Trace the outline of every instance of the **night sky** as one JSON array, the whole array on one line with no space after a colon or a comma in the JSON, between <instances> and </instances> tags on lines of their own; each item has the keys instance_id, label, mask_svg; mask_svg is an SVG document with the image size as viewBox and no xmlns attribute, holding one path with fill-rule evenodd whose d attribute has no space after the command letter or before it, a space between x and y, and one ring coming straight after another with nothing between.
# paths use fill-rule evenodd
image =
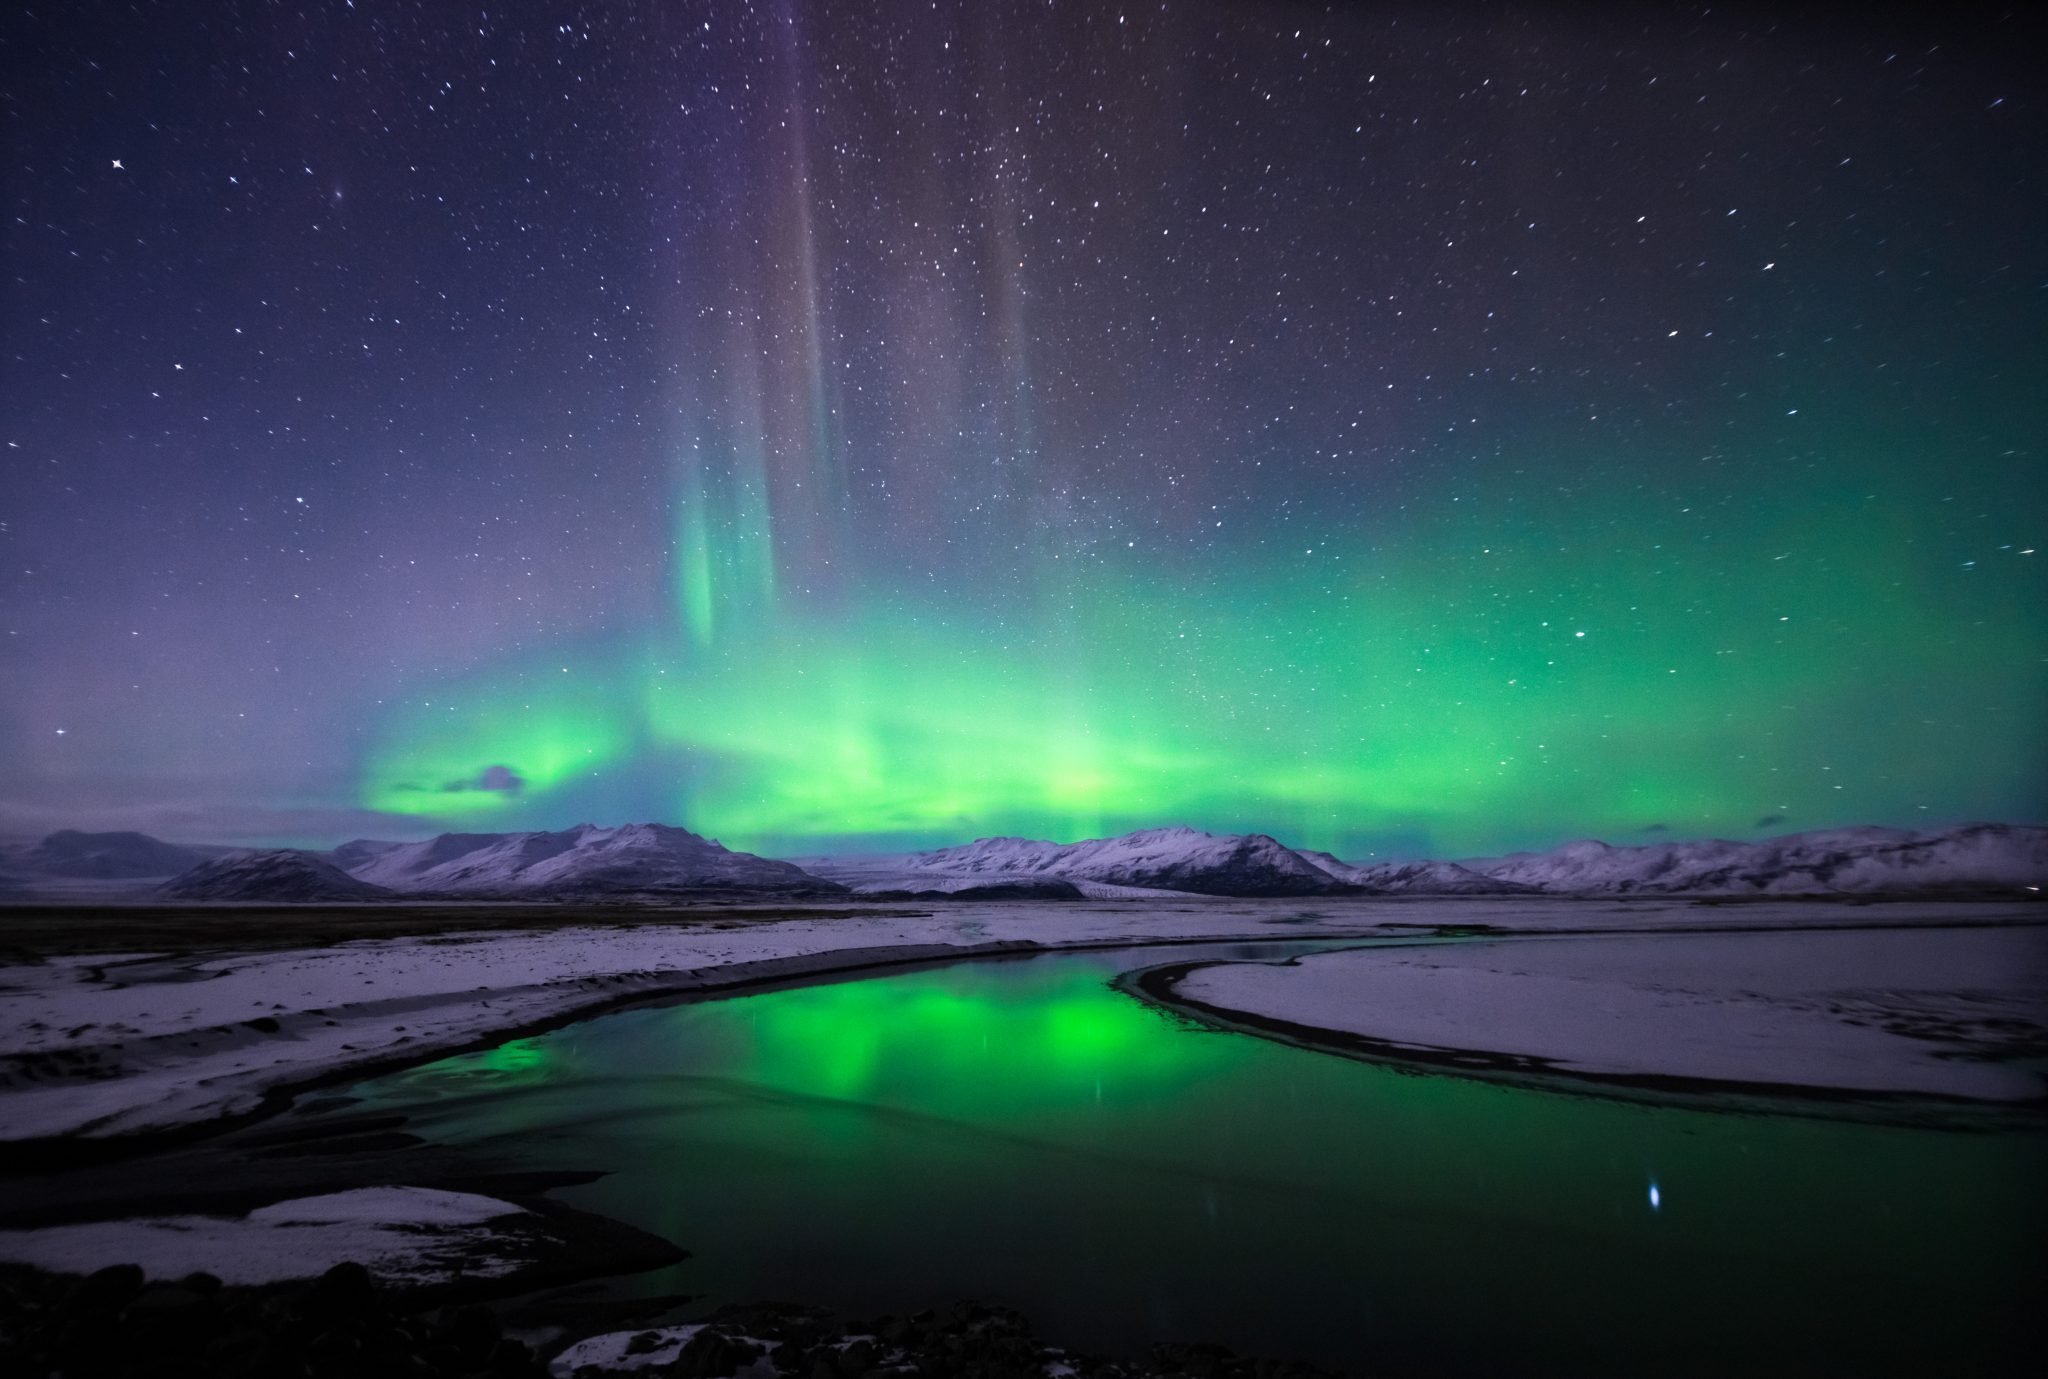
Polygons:
<instances>
[{"instance_id":1,"label":"night sky","mask_svg":"<svg viewBox=\"0 0 2048 1379\"><path fill-rule=\"evenodd\" d=\"M1913 20L1677 7L1320 7L1303 4L861 4L41 3L0 20L7 212L0 429L0 832L129 826L184 840L297 843L659 819L770 853L941 844L1002 832L1069 840L1169 822L1274 835L1356 858L1813 828L2048 816L2048 483L2048 198L2036 29L1961 6Z\"/></svg>"}]
</instances>

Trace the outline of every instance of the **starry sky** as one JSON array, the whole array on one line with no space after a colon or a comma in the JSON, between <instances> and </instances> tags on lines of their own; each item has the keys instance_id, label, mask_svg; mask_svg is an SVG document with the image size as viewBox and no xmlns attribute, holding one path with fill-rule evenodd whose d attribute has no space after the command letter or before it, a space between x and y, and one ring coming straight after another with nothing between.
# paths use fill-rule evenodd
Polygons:
<instances>
[{"instance_id":1,"label":"starry sky","mask_svg":"<svg viewBox=\"0 0 2048 1379\"><path fill-rule=\"evenodd\" d=\"M1167 823L1270 834L1358 859L1609 841L2048 816L2048 601L2043 558L2048 203L2035 29L1967 6L1913 19L1768 7L1014 3L221 3L17 6L0 24L6 252L0 395L0 832L125 826L190 840L297 843L659 819L773 854L936 845L1004 832L1066 840Z\"/></svg>"}]
</instances>

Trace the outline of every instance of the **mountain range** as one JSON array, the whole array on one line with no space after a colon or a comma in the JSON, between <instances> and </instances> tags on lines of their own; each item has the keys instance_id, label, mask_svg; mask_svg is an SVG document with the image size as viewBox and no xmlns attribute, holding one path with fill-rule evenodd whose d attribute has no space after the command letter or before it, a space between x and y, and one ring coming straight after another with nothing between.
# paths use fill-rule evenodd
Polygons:
<instances>
[{"instance_id":1,"label":"mountain range","mask_svg":"<svg viewBox=\"0 0 2048 1379\"><path fill-rule=\"evenodd\" d=\"M1932 833L1869 827L1820 831L1750 843L1710 840L1625 847L1587 840L1544 852L1474 860L1350 864L1328 853L1291 850L1266 835L1214 835L1187 828L1156 829L1064 845L1017 838L994 838L959 847L890 856L801 858L807 870L870 895L939 893L1000 878L1066 879L1087 895L1102 897L1164 891L1234 896L1401 895L1775 895L1912 893L2025 894L2048 884L2048 828L1976 823Z\"/></svg>"},{"instance_id":2,"label":"mountain range","mask_svg":"<svg viewBox=\"0 0 2048 1379\"><path fill-rule=\"evenodd\" d=\"M789 899L852 895L873 899L1020 899L1139 898L1171 894L1241 897L1607 895L2037 894L2048 881L2048 828L1983 823L1927 832L1872 827L1818 831L1753 842L1710 840L1618 846L1585 839L1553 850L1488 859L1348 863L1328 853L1292 849L1264 834L1220 835L1177 826L1067 844L1006 837L918 853L773 860L731 850L682 828L653 823L500 834L448 833L420 842L352 841L326 852L279 849L249 851L166 843L139 833L61 833L4 849L5 893L19 900L83 885L154 890L166 900L357 901L446 898L560 901L726 895Z\"/></svg>"},{"instance_id":3,"label":"mountain range","mask_svg":"<svg viewBox=\"0 0 2048 1379\"><path fill-rule=\"evenodd\" d=\"M1583 894L1667 893L1746 894L1880 893L1893 891L2036 890L2048 881L2048 828L1993 824L1972 824L1927 833L1872 826L1816 831L1750 843L1710 840L1618 847L1587 839L1543 853L1520 853L1473 865L1487 876L1544 891Z\"/></svg>"},{"instance_id":4,"label":"mountain range","mask_svg":"<svg viewBox=\"0 0 2048 1379\"><path fill-rule=\"evenodd\" d=\"M1009 837L983 839L967 845L901 856L900 879L936 882L966 877L981 882L1051 879L1113 887L1232 896L1291 896L1329 894L1345 888L1344 882L1265 834L1214 835L1183 827L1142 830L1113 838L1064 844ZM816 875L834 875L833 859L816 859L811 866Z\"/></svg>"},{"instance_id":5,"label":"mountain range","mask_svg":"<svg viewBox=\"0 0 2048 1379\"><path fill-rule=\"evenodd\" d=\"M20 870L35 874L91 880L123 880L164 876L178 873L233 850L216 846L192 846L168 843L142 833L129 831L88 833L75 830L61 830L48 835L12 859Z\"/></svg>"}]
</instances>

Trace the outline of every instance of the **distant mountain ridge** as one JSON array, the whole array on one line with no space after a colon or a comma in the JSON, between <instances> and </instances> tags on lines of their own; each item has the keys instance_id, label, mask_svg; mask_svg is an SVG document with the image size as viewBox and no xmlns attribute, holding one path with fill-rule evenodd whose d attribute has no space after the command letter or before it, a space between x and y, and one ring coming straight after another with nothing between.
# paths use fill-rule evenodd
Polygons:
<instances>
[{"instance_id":1,"label":"distant mountain ridge","mask_svg":"<svg viewBox=\"0 0 2048 1379\"><path fill-rule=\"evenodd\" d=\"M993 838L958 847L913 855L912 872L1014 878L1039 877L1227 896L1280 896L1330 894L1344 888L1345 883L1266 834L1214 835L1183 826L1143 830L1112 838L1061 844L1016 838Z\"/></svg>"},{"instance_id":2,"label":"distant mountain ridge","mask_svg":"<svg viewBox=\"0 0 2048 1379\"><path fill-rule=\"evenodd\" d=\"M1229 897L1606 895L1753 896L1924 894L2037 896L2048 883L2048 827L1980 823L1927 832L1875 827L1823 830L1752 842L1713 839L1625 846L1584 839L1547 851L1455 862L1348 863L1327 852L1294 850L1263 834L1227 835L1174 826L1067 844L1003 836L921 853L805 858L804 865L737 852L682 828L653 823L500 834L449 833L416 843L355 840L327 852L180 846L135 833L55 833L35 844L9 844L4 892L33 897L42 885L103 888L176 875L156 893L173 899L372 901L391 898L624 899L724 893L784 898L854 894L895 899L1105 899L1181 894Z\"/></svg>"},{"instance_id":3,"label":"distant mountain ridge","mask_svg":"<svg viewBox=\"0 0 2048 1379\"><path fill-rule=\"evenodd\" d=\"M787 895L844 893L844 887L810 874L791 863L733 851L682 828L648 822L607 828L584 824L563 831L498 834L444 834L419 843L383 843L360 839L341 845L329 855L335 864L353 878L399 893L531 898L615 896L700 891L738 891Z\"/></svg>"},{"instance_id":4,"label":"distant mountain ridge","mask_svg":"<svg viewBox=\"0 0 2048 1379\"><path fill-rule=\"evenodd\" d=\"M1940 891L2037 890L2048 882L2048 828L1998 824L1972 824L1928 833L1877 827L1822 830L1748 843L1714 839L1620 847L1586 839L1543 853L1521 853L1475 865L1484 875L1545 891L1581 894L1865 894L1892 891Z\"/></svg>"},{"instance_id":5,"label":"distant mountain ridge","mask_svg":"<svg viewBox=\"0 0 2048 1379\"><path fill-rule=\"evenodd\" d=\"M156 894L172 900L302 902L367 902L397 898L394 891L355 878L325 859L303 851L280 849L233 854L208 860L162 885Z\"/></svg>"},{"instance_id":6,"label":"distant mountain ridge","mask_svg":"<svg viewBox=\"0 0 2048 1379\"><path fill-rule=\"evenodd\" d=\"M816 873L844 881L861 893L914 891L946 877L1056 877L1097 889L1169 890L1227 896L1358 894L1466 896L1655 894L1692 895L1803 895L1941 892L1960 894L2017 893L2048 886L2048 828L1993 823L1920 833L1881 827L1825 830L1755 842L1711 840L1619 847L1587 839L1551 851L1464 862L1438 861L1352 864L1325 852L1295 851L1264 835L1213 835L1186 828L1144 830L1119 837L1063 844L1007 837L890 858L809 858L805 863Z\"/></svg>"},{"instance_id":7,"label":"distant mountain ridge","mask_svg":"<svg viewBox=\"0 0 2048 1379\"><path fill-rule=\"evenodd\" d=\"M1389 894L1482 895L1530 894L1538 888L1516 881L1488 875L1449 861L1427 861L1348 864L1326 852L1310 852L1303 854L1335 878L1372 893Z\"/></svg>"},{"instance_id":8,"label":"distant mountain ridge","mask_svg":"<svg viewBox=\"0 0 2048 1379\"><path fill-rule=\"evenodd\" d=\"M231 850L226 848L189 846L165 842L145 834L131 831L87 832L66 829L53 832L19 855L16 863L28 871L45 875L98 880L134 879L174 875Z\"/></svg>"}]
</instances>

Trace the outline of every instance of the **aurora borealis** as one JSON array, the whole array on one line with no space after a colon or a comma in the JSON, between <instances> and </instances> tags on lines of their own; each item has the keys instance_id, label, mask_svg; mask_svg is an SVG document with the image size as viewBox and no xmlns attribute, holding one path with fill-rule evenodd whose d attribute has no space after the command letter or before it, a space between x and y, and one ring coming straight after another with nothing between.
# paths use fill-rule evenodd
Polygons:
<instances>
[{"instance_id":1,"label":"aurora borealis","mask_svg":"<svg viewBox=\"0 0 2048 1379\"><path fill-rule=\"evenodd\" d=\"M658 819L771 854L943 844L1004 832L1066 840L1167 823L1264 833L1349 856L1471 854L1566 840L2048 817L2048 595L2040 565L2048 240L2039 86L2018 19L1774 14L1657 6L1568 13L1257 4L596 4L545 11L337 2L142 7L120 25L58 7L3 21L9 165L0 561L0 828L137 827L174 837L293 843Z\"/></svg>"}]
</instances>

